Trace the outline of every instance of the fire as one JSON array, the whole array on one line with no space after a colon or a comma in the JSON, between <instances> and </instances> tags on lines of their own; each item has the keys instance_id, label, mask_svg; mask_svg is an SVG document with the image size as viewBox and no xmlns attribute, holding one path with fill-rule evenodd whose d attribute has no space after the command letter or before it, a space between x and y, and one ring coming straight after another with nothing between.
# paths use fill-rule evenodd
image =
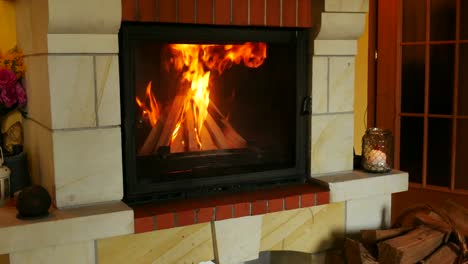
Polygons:
<instances>
[{"instance_id":1,"label":"fire","mask_svg":"<svg viewBox=\"0 0 468 264\"><path fill-rule=\"evenodd\" d=\"M148 119L152 127L156 126L157 123L160 117L160 112L158 104L156 98L152 92L152 82L150 81L147 85L145 94L149 102L149 107L147 107L137 96L136 98L136 102L138 106L142 109L142 113L143 117Z\"/></svg>"},{"instance_id":2,"label":"fire","mask_svg":"<svg viewBox=\"0 0 468 264\"><path fill-rule=\"evenodd\" d=\"M208 114L208 108L210 104L210 90L211 86L210 81L216 74L220 75L227 69L233 65L243 63L246 67L256 68L262 65L267 55L267 47L265 43L248 43L236 45L170 44L169 49L171 53L170 65L175 70L181 74L181 84L179 90L185 98L182 108L182 112L178 118L176 125L172 129L170 144L182 130L182 124L186 119L187 112L190 112L193 117L193 127L192 129L196 139L199 149L202 149L202 139L201 134ZM150 108L145 107L137 97L137 105L143 110L143 114L148 116L153 127L161 116L155 96L151 94L151 82L148 86L146 95L150 103Z\"/></svg>"}]
</instances>

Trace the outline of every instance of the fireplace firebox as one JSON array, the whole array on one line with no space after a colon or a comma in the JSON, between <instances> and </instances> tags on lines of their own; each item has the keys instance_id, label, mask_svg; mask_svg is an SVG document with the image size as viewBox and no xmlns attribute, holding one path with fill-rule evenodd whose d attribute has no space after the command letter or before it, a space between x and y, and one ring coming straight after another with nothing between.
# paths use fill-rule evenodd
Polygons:
<instances>
[{"instance_id":1,"label":"fireplace firebox","mask_svg":"<svg viewBox=\"0 0 468 264\"><path fill-rule=\"evenodd\" d=\"M235 27L174 24L123 23L120 32L120 58L122 130L125 188L125 201L132 204L159 200L182 199L210 194L267 188L305 181L309 171L310 151L309 143L310 133L310 100L307 73L308 34L306 30L293 28Z\"/></svg>"}]
</instances>

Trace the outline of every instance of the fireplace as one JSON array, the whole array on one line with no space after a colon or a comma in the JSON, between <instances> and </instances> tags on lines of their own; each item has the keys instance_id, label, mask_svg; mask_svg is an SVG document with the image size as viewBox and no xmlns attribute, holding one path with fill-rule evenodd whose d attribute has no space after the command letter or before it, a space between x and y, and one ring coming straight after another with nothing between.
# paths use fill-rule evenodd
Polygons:
<instances>
[{"instance_id":1,"label":"fireplace","mask_svg":"<svg viewBox=\"0 0 468 264\"><path fill-rule=\"evenodd\" d=\"M180 24L123 23L120 33L120 62L123 150L126 203L135 203L171 199L181 199L215 193L257 189L294 183L303 182L308 174L309 146L307 129L310 116L310 99L307 88L307 31L293 28L266 28L188 25Z\"/></svg>"}]
</instances>

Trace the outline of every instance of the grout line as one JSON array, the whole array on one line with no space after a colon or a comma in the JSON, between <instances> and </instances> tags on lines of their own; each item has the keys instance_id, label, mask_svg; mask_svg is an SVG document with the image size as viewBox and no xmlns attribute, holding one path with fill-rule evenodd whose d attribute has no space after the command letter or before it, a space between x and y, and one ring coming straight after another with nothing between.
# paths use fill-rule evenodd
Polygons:
<instances>
[{"instance_id":1,"label":"grout line","mask_svg":"<svg viewBox=\"0 0 468 264\"><path fill-rule=\"evenodd\" d=\"M283 25L283 0L280 0L280 27L284 26Z\"/></svg>"},{"instance_id":2,"label":"grout line","mask_svg":"<svg viewBox=\"0 0 468 264\"><path fill-rule=\"evenodd\" d=\"M299 7L298 0L296 0L295 3L296 7L295 5L295 26L298 27L298 17L299 11L298 13Z\"/></svg>"},{"instance_id":3,"label":"grout line","mask_svg":"<svg viewBox=\"0 0 468 264\"><path fill-rule=\"evenodd\" d=\"M231 206L231 218L234 218L235 217L235 213L234 210L235 212L234 205L233 204L229 205Z\"/></svg>"},{"instance_id":4,"label":"grout line","mask_svg":"<svg viewBox=\"0 0 468 264\"><path fill-rule=\"evenodd\" d=\"M267 4L267 0L264 0L264 25L267 26L267 9L268 5Z\"/></svg>"},{"instance_id":5,"label":"grout line","mask_svg":"<svg viewBox=\"0 0 468 264\"><path fill-rule=\"evenodd\" d=\"M286 207L285 201L285 197L280 198L282 199L282 211L284 211Z\"/></svg>"},{"instance_id":6,"label":"grout line","mask_svg":"<svg viewBox=\"0 0 468 264\"><path fill-rule=\"evenodd\" d=\"M216 24L216 1L214 0L212 0L212 24Z\"/></svg>"},{"instance_id":7,"label":"grout line","mask_svg":"<svg viewBox=\"0 0 468 264\"><path fill-rule=\"evenodd\" d=\"M98 98L97 83L96 62L96 57L93 56L93 68L94 86L94 101L95 121L96 126L99 127L98 107L99 102Z\"/></svg>"},{"instance_id":8,"label":"grout line","mask_svg":"<svg viewBox=\"0 0 468 264\"><path fill-rule=\"evenodd\" d=\"M217 214L216 206L213 207L212 217L212 221L216 221L216 212Z\"/></svg>"},{"instance_id":9,"label":"grout line","mask_svg":"<svg viewBox=\"0 0 468 264\"><path fill-rule=\"evenodd\" d=\"M329 107L330 101L330 57L327 57L327 112L329 112L330 106Z\"/></svg>"},{"instance_id":10,"label":"grout line","mask_svg":"<svg viewBox=\"0 0 468 264\"><path fill-rule=\"evenodd\" d=\"M302 194L301 195L300 193L298 202L299 208L302 208Z\"/></svg>"},{"instance_id":11,"label":"grout line","mask_svg":"<svg viewBox=\"0 0 468 264\"><path fill-rule=\"evenodd\" d=\"M269 213L270 212L269 208L270 210L269 205L269 200L266 200L266 213Z\"/></svg>"},{"instance_id":12,"label":"grout line","mask_svg":"<svg viewBox=\"0 0 468 264\"><path fill-rule=\"evenodd\" d=\"M314 193L314 206L318 205L317 204L317 193Z\"/></svg>"},{"instance_id":13,"label":"grout line","mask_svg":"<svg viewBox=\"0 0 468 264\"><path fill-rule=\"evenodd\" d=\"M158 230L157 225L157 218L155 214L153 217L153 225L154 229L153 227L154 230Z\"/></svg>"},{"instance_id":14,"label":"grout line","mask_svg":"<svg viewBox=\"0 0 468 264\"><path fill-rule=\"evenodd\" d=\"M176 23L179 23L179 15L178 4L179 6L178 0L175 0L175 17Z\"/></svg>"},{"instance_id":15,"label":"grout line","mask_svg":"<svg viewBox=\"0 0 468 264\"><path fill-rule=\"evenodd\" d=\"M354 114L354 111L346 111L344 112L333 112L317 113L313 113L312 116L330 116L339 115Z\"/></svg>"},{"instance_id":16,"label":"grout line","mask_svg":"<svg viewBox=\"0 0 468 264\"><path fill-rule=\"evenodd\" d=\"M159 22L160 20L160 13L159 4L159 0L154 0L155 2L155 22Z\"/></svg>"},{"instance_id":17,"label":"grout line","mask_svg":"<svg viewBox=\"0 0 468 264\"><path fill-rule=\"evenodd\" d=\"M194 209L194 224L197 224L199 220L198 218L198 214L200 210L198 207L198 209Z\"/></svg>"},{"instance_id":18,"label":"grout line","mask_svg":"<svg viewBox=\"0 0 468 264\"><path fill-rule=\"evenodd\" d=\"M197 16L198 4L198 0L194 0L194 22L196 25L197 21Z\"/></svg>"},{"instance_id":19,"label":"grout line","mask_svg":"<svg viewBox=\"0 0 468 264\"><path fill-rule=\"evenodd\" d=\"M248 6L247 13L248 19L247 24L250 25L251 25L251 0L248 0Z\"/></svg>"},{"instance_id":20,"label":"grout line","mask_svg":"<svg viewBox=\"0 0 468 264\"><path fill-rule=\"evenodd\" d=\"M230 0L230 23L232 26L233 22L233 11L234 13L233 8L233 0Z\"/></svg>"},{"instance_id":21,"label":"grout line","mask_svg":"<svg viewBox=\"0 0 468 264\"><path fill-rule=\"evenodd\" d=\"M174 227L178 227L179 226L178 223L178 216L177 212L173 212L174 223Z\"/></svg>"},{"instance_id":22,"label":"grout line","mask_svg":"<svg viewBox=\"0 0 468 264\"><path fill-rule=\"evenodd\" d=\"M249 202L249 216L252 216L253 209L252 206L253 208L252 202Z\"/></svg>"},{"instance_id":23,"label":"grout line","mask_svg":"<svg viewBox=\"0 0 468 264\"><path fill-rule=\"evenodd\" d=\"M140 20L139 4L139 0L135 0L135 20L138 21Z\"/></svg>"}]
</instances>

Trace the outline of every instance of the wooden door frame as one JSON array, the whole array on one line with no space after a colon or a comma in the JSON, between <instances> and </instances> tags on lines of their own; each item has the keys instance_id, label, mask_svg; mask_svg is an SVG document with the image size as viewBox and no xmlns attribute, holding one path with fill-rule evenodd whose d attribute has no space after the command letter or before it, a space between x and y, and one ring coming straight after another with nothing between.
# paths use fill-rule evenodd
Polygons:
<instances>
[{"instance_id":1,"label":"wooden door frame","mask_svg":"<svg viewBox=\"0 0 468 264\"><path fill-rule=\"evenodd\" d=\"M368 122L369 126L374 126L391 130L395 136L394 147L395 153L399 153L400 145L400 108L401 74L399 65L401 64L401 50L399 46L401 42L401 25L402 21L401 6L401 0L387 1L369 0L369 68L368 91ZM395 155L394 166L397 170L399 167L399 155ZM377 51L377 60L375 60L375 51Z\"/></svg>"}]
</instances>

